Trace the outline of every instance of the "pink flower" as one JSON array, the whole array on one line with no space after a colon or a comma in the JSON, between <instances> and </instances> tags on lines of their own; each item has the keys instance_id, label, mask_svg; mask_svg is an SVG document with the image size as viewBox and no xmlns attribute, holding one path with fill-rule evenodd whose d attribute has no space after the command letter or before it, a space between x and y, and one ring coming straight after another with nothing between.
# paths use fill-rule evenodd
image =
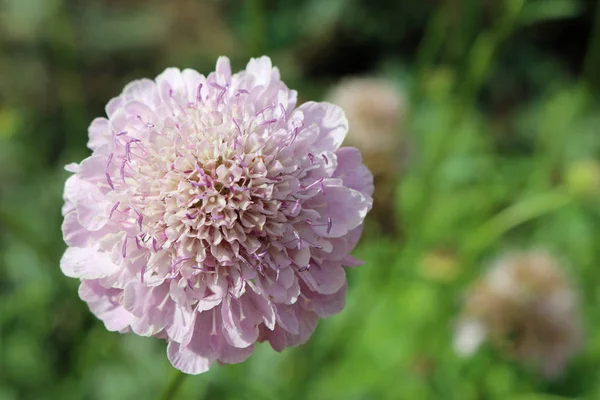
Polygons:
<instances>
[{"instance_id":1,"label":"pink flower","mask_svg":"<svg viewBox=\"0 0 600 400\"><path fill-rule=\"evenodd\" d=\"M345 268L360 264L349 254L360 238L364 218L371 207L372 177L355 148L339 148L349 127L342 111L332 104L308 102L296 108L296 92L287 88L268 57L251 60L243 72L232 75L228 58L222 57L217 62L216 71L205 77L193 70L167 69L153 81L145 79L132 82L106 106L107 118L95 118L88 131L92 156L66 168L75 174L66 181L63 232L68 247L60 263L64 275L81 279L79 295L109 330L166 338L168 358L175 367L189 374L206 372L213 362L240 363L252 353L255 343L268 340L276 351L307 342L319 320L343 309L346 290Z\"/></svg>"}]
</instances>

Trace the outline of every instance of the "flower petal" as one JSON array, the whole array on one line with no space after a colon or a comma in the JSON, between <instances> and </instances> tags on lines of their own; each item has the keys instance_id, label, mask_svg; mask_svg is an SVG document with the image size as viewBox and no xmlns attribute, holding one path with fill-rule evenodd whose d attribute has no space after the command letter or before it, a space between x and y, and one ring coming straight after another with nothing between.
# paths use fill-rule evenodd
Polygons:
<instances>
[{"instance_id":1,"label":"flower petal","mask_svg":"<svg viewBox=\"0 0 600 400\"><path fill-rule=\"evenodd\" d=\"M66 276L83 279L96 279L108 276L116 272L120 267L114 264L107 253L100 252L93 248L88 248L68 247L60 261L60 266L62 271Z\"/></svg>"},{"instance_id":2,"label":"flower petal","mask_svg":"<svg viewBox=\"0 0 600 400\"><path fill-rule=\"evenodd\" d=\"M103 288L97 281L91 280L86 280L81 283L79 287L79 295L81 299L87 302L93 314L98 318L103 321L106 327L110 331L122 331L127 328L134 318L134 316L126 310L118 303L117 298L121 295L121 290Z\"/></svg>"}]
</instances>

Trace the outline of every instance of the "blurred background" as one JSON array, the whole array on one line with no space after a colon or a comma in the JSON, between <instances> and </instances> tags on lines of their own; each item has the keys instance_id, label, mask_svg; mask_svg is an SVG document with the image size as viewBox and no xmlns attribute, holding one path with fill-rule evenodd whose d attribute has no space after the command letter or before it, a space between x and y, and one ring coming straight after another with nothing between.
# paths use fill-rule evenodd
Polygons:
<instances>
[{"instance_id":1,"label":"blurred background","mask_svg":"<svg viewBox=\"0 0 600 400\"><path fill-rule=\"evenodd\" d=\"M173 399L600 399L600 7L596 0L206 0L0 0L0 399L108 399L165 398L176 375L166 358L164 340L108 333L77 296L77 281L62 276L58 263L64 248L60 229L64 165L87 157L87 127L93 118L104 115L104 105L132 79L155 76L168 66L191 67L207 75L219 55L229 55L235 70L243 68L249 57L269 54L288 86L299 91L300 101L328 99L343 106L352 124L348 144L360 147L376 178L375 206L355 255L367 263L347 272L350 285L347 307L341 314L321 322L309 344L277 354L265 343L242 365L215 366L205 375L186 378Z\"/></svg>"}]
</instances>

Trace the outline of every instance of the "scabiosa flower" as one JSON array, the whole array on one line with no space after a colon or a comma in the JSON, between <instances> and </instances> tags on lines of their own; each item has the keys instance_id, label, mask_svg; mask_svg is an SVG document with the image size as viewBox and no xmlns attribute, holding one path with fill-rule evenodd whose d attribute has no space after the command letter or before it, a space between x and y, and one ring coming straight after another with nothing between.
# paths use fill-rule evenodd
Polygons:
<instances>
[{"instance_id":1,"label":"scabiosa flower","mask_svg":"<svg viewBox=\"0 0 600 400\"><path fill-rule=\"evenodd\" d=\"M60 263L64 275L81 279L79 295L109 330L166 338L168 358L175 367L190 375L205 372L213 362L239 363L252 353L255 342L268 341L277 351L306 342L320 319L342 310L346 291L345 268L360 264L349 254L360 237L363 220L371 207L372 177L355 148L340 148L348 127L343 111L332 104L308 102L296 108L296 92L287 88L268 57L250 60L245 71L232 75L228 58L221 57L214 72L205 77L192 70L167 69L153 81L145 79L132 82L106 106L107 118L94 119L88 131L92 156L66 168L74 174L66 181L63 232L68 247Z\"/></svg>"},{"instance_id":2,"label":"scabiosa flower","mask_svg":"<svg viewBox=\"0 0 600 400\"><path fill-rule=\"evenodd\" d=\"M460 355L472 355L487 337L495 345L517 359L538 369L547 377L553 377L560 374L569 359L581 345L582 331L576 294L555 260L544 252L532 252L506 256L495 263L490 270L469 292L464 307L463 315L456 331L455 348Z\"/></svg>"}]
</instances>

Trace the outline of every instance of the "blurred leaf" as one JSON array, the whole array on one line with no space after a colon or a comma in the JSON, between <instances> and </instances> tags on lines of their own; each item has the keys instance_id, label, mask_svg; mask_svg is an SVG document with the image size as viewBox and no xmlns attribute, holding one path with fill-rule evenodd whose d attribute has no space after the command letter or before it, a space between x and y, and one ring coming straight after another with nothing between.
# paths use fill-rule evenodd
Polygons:
<instances>
[{"instance_id":1,"label":"blurred leaf","mask_svg":"<svg viewBox=\"0 0 600 400\"><path fill-rule=\"evenodd\" d=\"M526 2L519 19L521 24L525 25L529 25L551 20L573 18L579 15L583 10L583 6L580 0L535 0Z\"/></svg>"}]
</instances>

